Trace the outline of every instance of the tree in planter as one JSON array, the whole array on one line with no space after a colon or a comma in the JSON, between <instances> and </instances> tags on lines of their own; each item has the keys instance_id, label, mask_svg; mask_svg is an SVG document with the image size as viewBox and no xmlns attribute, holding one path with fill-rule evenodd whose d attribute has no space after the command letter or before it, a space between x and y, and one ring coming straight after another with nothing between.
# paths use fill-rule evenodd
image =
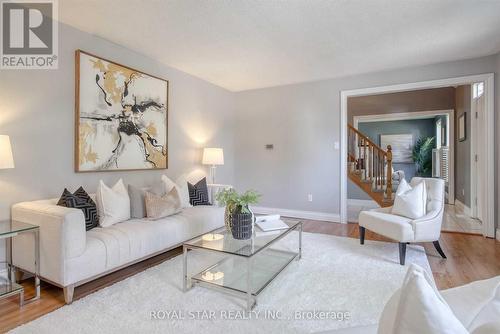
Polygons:
<instances>
[{"instance_id":1,"label":"tree in planter","mask_svg":"<svg viewBox=\"0 0 500 334\"><path fill-rule=\"evenodd\" d=\"M419 176L427 177L432 175L432 151L435 147L435 137L420 137L417 141L413 149L412 156L414 162L416 166L416 175Z\"/></svg>"}]
</instances>

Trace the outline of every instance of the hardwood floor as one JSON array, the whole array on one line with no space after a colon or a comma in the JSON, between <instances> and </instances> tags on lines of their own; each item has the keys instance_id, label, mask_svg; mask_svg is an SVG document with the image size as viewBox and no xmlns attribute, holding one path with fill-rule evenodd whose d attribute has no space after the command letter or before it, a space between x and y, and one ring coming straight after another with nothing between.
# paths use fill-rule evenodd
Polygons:
<instances>
[{"instance_id":1,"label":"hardwood floor","mask_svg":"<svg viewBox=\"0 0 500 334\"><path fill-rule=\"evenodd\" d=\"M442 259L434 248L432 243L424 244L438 289L445 289L465 284L474 281L500 275L500 242L477 235L444 232L441 237L441 246L449 259ZM19 309L17 296L0 301L0 332L5 332L22 324L31 321L64 305L64 299L62 290L47 283L42 282L41 299ZM178 248L126 268L76 288L75 293L75 299L81 298L89 294L158 264L180 254L182 249ZM358 225L354 223L348 224L341 224L313 221L304 221L304 228L306 232L320 233L353 238L358 238ZM21 282L25 288L25 292L28 298L34 293L32 278ZM366 230L366 240L391 241L368 230ZM396 264L398 259L394 258Z\"/></svg>"}]
</instances>

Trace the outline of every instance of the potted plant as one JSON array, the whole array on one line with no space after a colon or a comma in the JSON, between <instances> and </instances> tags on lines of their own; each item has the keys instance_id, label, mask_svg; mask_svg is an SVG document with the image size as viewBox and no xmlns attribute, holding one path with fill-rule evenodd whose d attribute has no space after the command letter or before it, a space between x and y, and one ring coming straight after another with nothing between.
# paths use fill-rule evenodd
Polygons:
<instances>
[{"instance_id":1,"label":"potted plant","mask_svg":"<svg viewBox=\"0 0 500 334\"><path fill-rule=\"evenodd\" d=\"M435 147L434 143L435 139L434 137L420 137L417 141L413 149L412 156L414 162L416 166L416 172L417 176L430 176L432 173L432 151Z\"/></svg>"},{"instance_id":2,"label":"potted plant","mask_svg":"<svg viewBox=\"0 0 500 334\"><path fill-rule=\"evenodd\" d=\"M253 215L249 208L249 205L258 203L260 196L256 191L249 190L242 194L238 194L233 188L229 189L226 189L217 193L216 200L220 203L226 206L225 211L225 223L227 230L231 232L234 238L240 240L245 240L251 238L253 230Z\"/></svg>"}]
</instances>

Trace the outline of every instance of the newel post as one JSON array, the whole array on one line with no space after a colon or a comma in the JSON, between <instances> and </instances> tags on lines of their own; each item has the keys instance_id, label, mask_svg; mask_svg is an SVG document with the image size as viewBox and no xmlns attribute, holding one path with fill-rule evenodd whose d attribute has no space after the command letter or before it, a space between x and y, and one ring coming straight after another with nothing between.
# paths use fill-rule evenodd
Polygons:
<instances>
[{"instance_id":1,"label":"newel post","mask_svg":"<svg viewBox=\"0 0 500 334\"><path fill-rule=\"evenodd\" d=\"M386 192L387 198L388 200L392 200L392 191L393 193L392 186L392 149L391 145L387 145L387 162L386 175L387 185Z\"/></svg>"}]
</instances>

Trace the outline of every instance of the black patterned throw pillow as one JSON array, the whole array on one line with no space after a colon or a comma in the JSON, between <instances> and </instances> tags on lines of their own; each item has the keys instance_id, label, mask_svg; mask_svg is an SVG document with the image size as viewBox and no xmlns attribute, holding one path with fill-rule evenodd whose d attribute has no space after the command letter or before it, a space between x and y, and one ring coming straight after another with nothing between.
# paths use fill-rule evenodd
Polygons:
<instances>
[{"instance_id":1,"label":"black patterned throw pillow","mask_svg":"<svg viewBox=\"0 0 500 334\"><path fill-rule=\"evenodd\" d=\"M83 188L84 187L80 187L73 194L66 189L64 189L63 193L60 198L57 204L61 206L80 209L83 211L85 218L85 225L87 231L93 228L98 226L99 219L97 210L95 202L91 198L88 194Z\"/></svg>"},{"instance_id":2,"label":"black patterned throw pillow","mask_svg":"<svg viewBox=\"0 0 500 334\"><path fill-rule=\"evenodd\" d=\"M203 205L211 205L209 201L207 182L206 184L206 178L203 178L194 185L188 182L188 186L189 194L190 204L194 206Z\"/></svg>"}]
</instances>

